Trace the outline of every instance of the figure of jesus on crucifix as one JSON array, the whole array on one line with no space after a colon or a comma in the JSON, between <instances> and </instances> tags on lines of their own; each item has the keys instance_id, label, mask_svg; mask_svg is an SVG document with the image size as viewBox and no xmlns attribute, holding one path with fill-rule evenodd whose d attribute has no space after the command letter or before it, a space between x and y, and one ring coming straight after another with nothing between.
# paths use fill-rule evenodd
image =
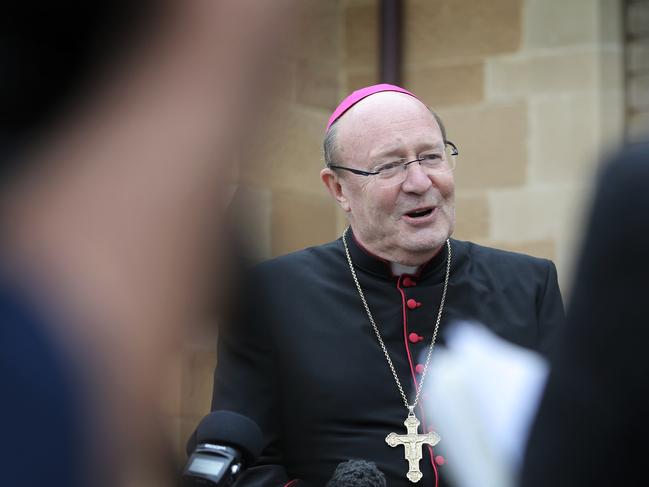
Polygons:
<instances>
[{"instance_id":1,"label":"figure of jesus on crucifix","mask_svg":"<svg viewBox=\"0 0 649 487\"><path fill-rule=\"evenodd\" d=\"M405 435L399 435L393 432L386 437L386 442L389 446L394 447L400 445L404 445L405 453L405 457L409 464L409 470L406 476L411 482L416 483L422 478L422 474L419 468L419 463L422 458L422 450L424 443L434 447L442 438L435 432L431 432L424 434L418 434L418 429L420 422L411 412L404 422L407 432Z\"/></svg>"}]
</instances>

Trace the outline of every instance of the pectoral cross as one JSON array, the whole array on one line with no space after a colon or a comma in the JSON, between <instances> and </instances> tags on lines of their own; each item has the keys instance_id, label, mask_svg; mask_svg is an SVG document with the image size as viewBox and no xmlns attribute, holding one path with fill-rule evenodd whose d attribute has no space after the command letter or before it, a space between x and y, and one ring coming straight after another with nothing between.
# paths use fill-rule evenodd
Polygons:
<instances>
[{"instance_id":1,"label":"pectoral cross","mask_svg":"<svg viewBox=\"0 0 649 487\"><path fill-rule=\"evenodd\" d=\"M405 457L409 464L409 470L406 476L413 483L418 482L423 476L419 468L419 463L422 458L422 449L424 444L434 446L442 439L436 432L432 432L424 434L418 434L418 429L420 422L416 417L412 408L403 424L406 426L407 432L405 435L399 435L395 433L391 433L386 437L386 441L389 446L394 447L400 445L404 445L405 453Z\"/></svg>"}]
</instances>

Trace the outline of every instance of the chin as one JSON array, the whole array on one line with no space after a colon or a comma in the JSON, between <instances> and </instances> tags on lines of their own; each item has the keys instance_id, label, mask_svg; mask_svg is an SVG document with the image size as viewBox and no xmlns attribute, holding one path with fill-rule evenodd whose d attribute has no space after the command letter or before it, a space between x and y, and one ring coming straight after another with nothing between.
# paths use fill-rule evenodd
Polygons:
<instances>
[{"instance_id":1,"label":"chin","mask_svg":"<svg viewBox=\"0 0 649 487\"><path fill-rule=\"evenodd\" d=\"M408 265L419 265L428 261L437 253L437 249L441 248L445 244L445 239L440 240L412 241L402 243L400 247L403 254L398 261L403 264Z\"/></svg>"},{"instance_id":2,"label":"chin","mask_svg":"<svg viewBox=\"0 0 649 487\"><path fill-rule=\"evenodd\" d=\"M406 248L411 251L416 252L424 252L439 248L439 247L443 246L447 239L450 235L450 231L446 230L432 229L414 235L406 242L404 242L403 248Z\"/></svg>"}]
</instances>

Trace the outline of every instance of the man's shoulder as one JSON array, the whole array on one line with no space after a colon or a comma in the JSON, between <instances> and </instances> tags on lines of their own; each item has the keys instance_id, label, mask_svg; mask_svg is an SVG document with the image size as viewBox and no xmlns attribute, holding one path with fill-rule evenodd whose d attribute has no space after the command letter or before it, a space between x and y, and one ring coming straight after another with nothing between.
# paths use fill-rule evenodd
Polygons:
<instances>
[{"instance_id":1,"label":"man's shoulder","mask_svg":"<svg viewBox=\"0 0 649 487\"><path fill-rule=\"evenodd\" d=\"M279 272L290 272L295 270L303 272L316 269L323 266L329 266L333 263L339 261L342 254L342 247L339 239L323 244L309 247L272 258L254 265L253 272L256 274L263 274Z\"/></svg>"}]
</instances>

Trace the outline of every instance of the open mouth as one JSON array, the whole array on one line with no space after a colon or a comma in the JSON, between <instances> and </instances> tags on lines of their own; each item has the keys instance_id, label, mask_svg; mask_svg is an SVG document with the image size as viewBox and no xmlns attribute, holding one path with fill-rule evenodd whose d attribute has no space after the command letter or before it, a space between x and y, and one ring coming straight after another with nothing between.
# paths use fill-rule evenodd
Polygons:
<instances>
[{"instance_id":1,"label":"open mouth","mask_svg":"<svg viewBox=\"0 0 649 487\"><path fill-rule=\"evenodd\" d=\"M415 210L406 214L408 217L413 218L422 218L427 216L431 214L433 210L433 208L429 208L425 209Z\"/></svg>"}]
</instances>

